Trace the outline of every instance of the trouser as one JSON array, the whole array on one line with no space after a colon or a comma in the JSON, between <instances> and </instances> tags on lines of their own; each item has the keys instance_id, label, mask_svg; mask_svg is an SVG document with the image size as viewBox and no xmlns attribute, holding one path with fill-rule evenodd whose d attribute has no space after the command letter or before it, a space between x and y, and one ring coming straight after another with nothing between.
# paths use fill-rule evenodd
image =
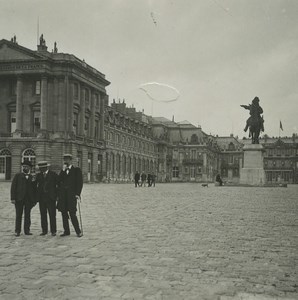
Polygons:
<instances>
[{"instance_id":1,"label":"trouser","mask_svg":"<svg viewBox=\"0 0 298 300\"><path fill-rule=\"evenodd\" d=\"M139 181L137 180L135 180L135 187L139 186Z\"/></svg>"},{"instance_id":2,"label":"trouser","mask_svg":"<svg viewBox=\"0 0 298 300\"><path fill-rule=\"evenodd\" d=\"M48 232L48 227L47 212L49 215L50 227L51 233L56 233L56 206L55 202L51 201L52 200L44 201L41 200L39 203L40 214L41 218L41 226L43 234Z\"/></svg>"},{"instance_id":3,"label":"trouser","mask_svg":"<svg viewBox=\"0 0 298 300\"><path fill-rule=\"evenodd\" d=\"M76 215L76 212L71 212L65 211L67 212L62 212L62 217L64 232L66 234L70 234L69 222L68 221L69 217L70 217L72 224L75 230L76 234L80 234L81 232L79 225L78 219Z\"/></svg>"},{"instance_id":4,"label":"trouser","mask_svg":"<svg viewBox=\"0 0 298 300\"><path fill-rule=\"evenodd\" d=\"M15 233L20 233L21 231L21 227L23 211L24 211L24 230L25 234L29 233L30 232L31 218L30 216L31 212L31 205L29 201L23 201L17 202L17 200L15 204L16 212L15 229Z\"/></svg>"}]
</instances>

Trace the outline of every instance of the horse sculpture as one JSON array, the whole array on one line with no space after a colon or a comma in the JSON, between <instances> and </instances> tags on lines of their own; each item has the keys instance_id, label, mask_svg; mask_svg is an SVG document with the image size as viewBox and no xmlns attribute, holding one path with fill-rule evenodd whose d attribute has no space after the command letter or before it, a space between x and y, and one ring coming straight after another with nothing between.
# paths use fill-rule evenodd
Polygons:
<instances>
[{"instance_id":1,"label":"horse sculpture","mask_svg":"<svg viewBox=\"0 0 298 300\"><path fill-rule=\"evenodd\" d=\"M249 129L249 135L252 139L252 144L259 144L259 136L261 131L264 131L264 121L263 116L260 115L264 112L262 108L259 104L259 99L260 98L256 97L252 100L252 104L246 105L239 105L242 107L249 110L250 112L250 116L247 121L246 124L244 131L248 131L246 130Z\"/></svg>"}]
</instances>

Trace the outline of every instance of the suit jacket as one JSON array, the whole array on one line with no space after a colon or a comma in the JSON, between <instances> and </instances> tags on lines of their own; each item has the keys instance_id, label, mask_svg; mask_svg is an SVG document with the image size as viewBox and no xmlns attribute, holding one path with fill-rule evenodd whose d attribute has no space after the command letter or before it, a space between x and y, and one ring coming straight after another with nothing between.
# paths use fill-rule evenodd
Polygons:
<instances>
[{"instance_id":1,"label":"suit jacket","mask_svg":"<svg viewBox=\"0 0 298 300\"><path fill-rule=\"evenodd\" d=\"M26 194L28 198L26 200L30 202L33 207L36 203L36 193L35 195L36 189L36 184L34 180L33 182L33 177L30 173L27 180L24 173L17 173L14 177L12 181L11 188L11 200L15 200L16 202L20 202L25 200L25 198Z\"/></svg>"},{"instance_id":2,"label":"suit jacket","mask_svg":"<svg viewBox=\"0 0 298 300\"><path fill-rule=\"evenodd\" d=\"M37 202L43 201L56 202L58 193L58 183L59 183L58 179L58 175L54 172L49 170L46 176L44 177L43 173L41 173L37 174L36 180L37 190Z\"/></svg>"},{"instance_id":3,"label":"suit jacket","mask_svg":"<svg viewBox=\"0 0 298 300\"><path fill-rule=\"evenodd\" d=\"M80 197L83 185L83 178L81 169L77 167L72 166L68 173L62 170L59 175L59 197L57 207L59 211L76 211L76 203L77 205L76 195Z\"/></svg>"}]
</instances>

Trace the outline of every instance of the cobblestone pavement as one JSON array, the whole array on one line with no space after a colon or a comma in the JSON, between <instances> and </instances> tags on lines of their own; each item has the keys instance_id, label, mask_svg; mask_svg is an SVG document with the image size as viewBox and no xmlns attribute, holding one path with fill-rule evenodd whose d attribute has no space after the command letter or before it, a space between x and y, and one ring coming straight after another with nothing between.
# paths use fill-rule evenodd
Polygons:
<instances>
[{"instance_id":1,"label":"cobblestone pavement","mask_svg":"<svg viewBox=\"0 0 298 300\"><path fill-rule=\"evenodd\" d=\"M216 187L212 185L206 188L198 184L159 184L154 188L136 188L132 185L124 184L88 184L84 186L81 205L84 231L83 238L77 238L73 230L69 237L39 236L40 230L39 211L37 205L32 212L32 236L13 237L15 208L9 202L10 183L2 182L0 186L1 199L0 204L1 232L0 257L0 299L166 299L173 300L178 299L255 300L298 299L298 196L298 186L290 186L283 188ZM57 214L58 228L62 233L61 216Z\"/></svg>"}]
</instances>

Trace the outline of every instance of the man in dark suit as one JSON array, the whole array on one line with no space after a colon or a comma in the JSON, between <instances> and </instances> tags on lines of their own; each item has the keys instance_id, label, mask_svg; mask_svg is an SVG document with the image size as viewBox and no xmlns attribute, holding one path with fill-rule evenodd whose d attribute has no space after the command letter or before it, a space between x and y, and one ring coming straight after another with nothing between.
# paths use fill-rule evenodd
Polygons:
<instances>
[{"instance_id":1,"label":"man in dark suit","mask_svg":"<svg viewBox=\"0 0 298 300\"><path fill-rule=\"evenodd\" d=\"M135 187L139 186L140 174L137 170L134 177L135 185Z\"/></svg>"},{"instance_id":2,"label":"man in dark suit","mask_svg":"<svg viewBox=\"0 0 298 300\"><path fill-rule=\"evenodd\" d=\"M32 166L30 161L24 161L22 164L22 172L16 174L13 179L11 186L11 201L15 206L16 211L15 230L15 236L20 236L22 219L23 212L24 210L24 231L25 235L33 235L30 231L31 219L31 209L35 206L36 202L35 195L35 187L36 189L35 181L31 173L31 168Z\"/></svg>"},{"instance_id":3,"label":"man in dark suit","mask_svg":"<svg viewBox=\"0 0 298 300\"><path fill-rule=\"evenodd\" d=\"M47 213L48 211L50 223L50 228L52 236L56 236L56 204L58 189L58 175L54 172L48 169L50 165L46 161L42 161L37 164L40 171L36 178L37 192L37 201L39 202L39 206L41 218L41 223L42 233L39 235L46 235L48 232L48 228Z\"/></svg>"},{"instance_id":4,"label":"man in dark suit","mask_svg":"<svg viewBox=\"0 0 298 300\"><path fill-rule=\"evenodd\" d=\"M81 169L72 165L72 154L64 154L64 163L66 167L65 170L62 170L59 175L59 196L57 208L62 214L62 219L63 223L64 233L59 236L63 236L62 237L70 235L70 231L68 219L70 218L77 235L77 237L81 237L82 234L76 214L77 208L77 201L80 200L81 191L83 186L83 180L82 173Z\"/></svg>"}]
</instances>

